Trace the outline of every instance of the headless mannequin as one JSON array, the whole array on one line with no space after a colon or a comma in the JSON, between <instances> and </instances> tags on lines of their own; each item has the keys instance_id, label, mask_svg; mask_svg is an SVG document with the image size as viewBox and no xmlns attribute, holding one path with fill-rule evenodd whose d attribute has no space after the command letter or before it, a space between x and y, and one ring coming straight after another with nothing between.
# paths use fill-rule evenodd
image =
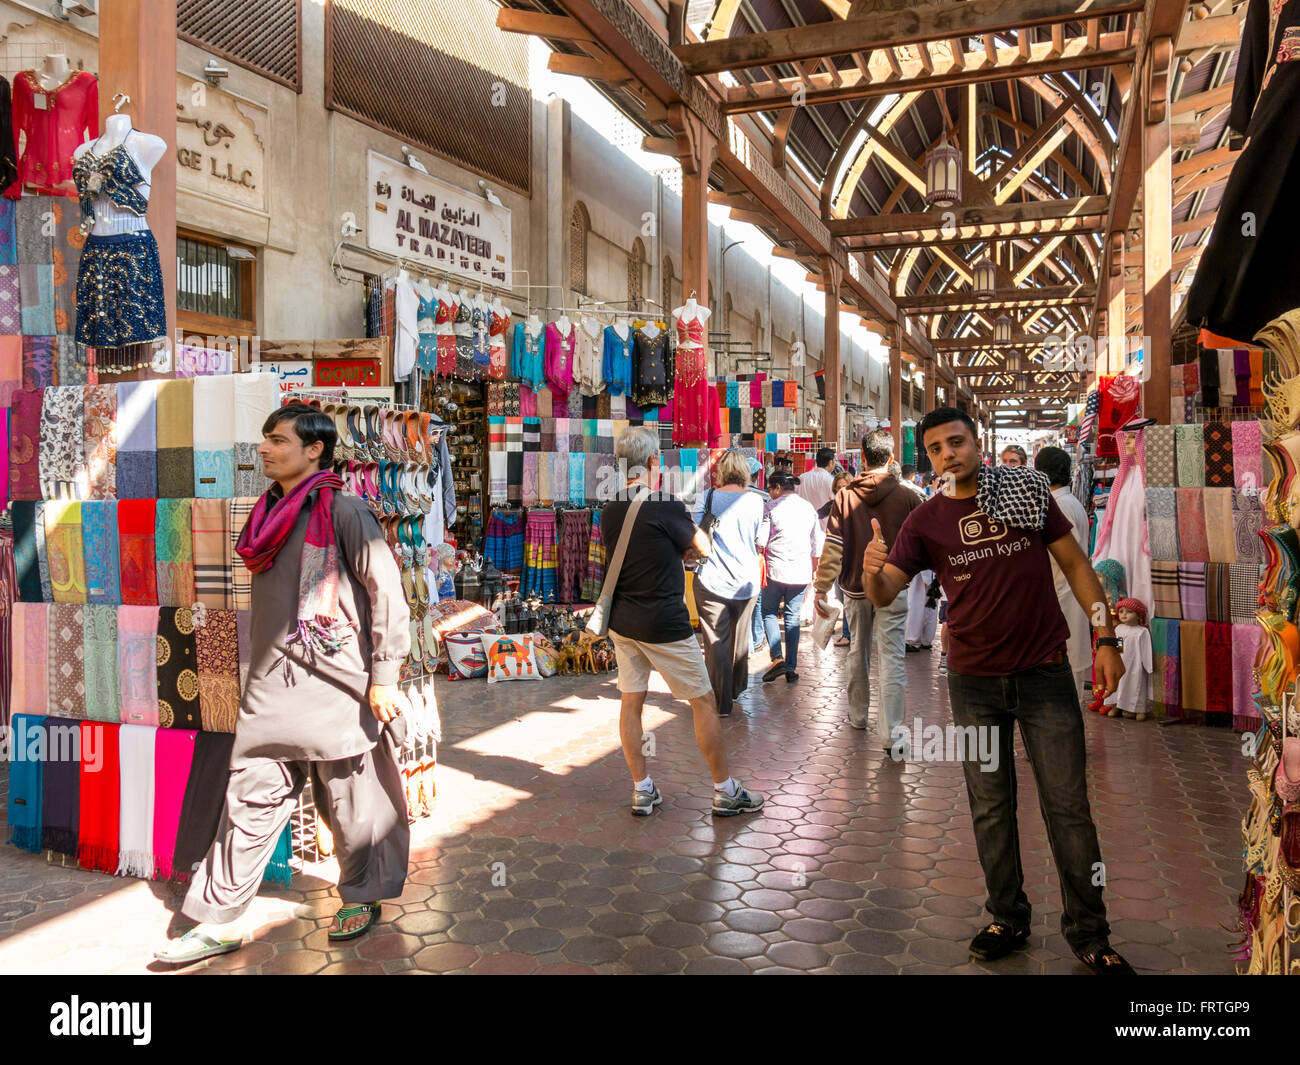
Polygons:
<instances>
[{"instance_id":1,"label":"headless mannequin","mask_svg":"<svg viewBox=\"0 0 1300 1065\"><path fill-rule=\"evenodd\" d=\"M647 338L652 340L658 336L661 331L658 325L653 322L649 322L640 330Z\"/></svg>"},{"instance_id":2,"label":"headless mannequin","mask_svg":"<svg viewBox=\"0 0 1300 1065\"><path fill-rule=\"evenodd\" d=\"M621 316L614 322L613 329L620 340L626 341L630 332L630 324L627 318Z\"/></svg>"},{"instance_id":3,"label":"headless mannequin","mask_svg":"<svg viewBox=\"0 0 1300 1065\"><path fill-rule=\"evenodd\" d=\"M491 304L491 309L493 313L499 317L509 317L509 312L505 307L499 294L493 300Z\"/></svg>"},{"instance_id":4,"label":"headless mannequin","mask_svg":"<svg viewBox=\"0 0 1300 1065\"><path fill-rule=\"evenodd\" d=\"M603 327L597 319L593 317L584 315L581 323L584 330L593 341L599 338L603 331Z\"/></svg>"},{"instance_id":5,"label":"headless mannequin","mask_svg":"<svg viewBox=\"0 0 1300 1065\"><path fill-rule=\"evenodd\" d=\"M426 303L432 302L437 297L437 293L427 278L421 278L417 285L417 290Z\"/></svg>"},{"instance_id":6,"label":"headless mannequin","mask_svg":"<svg viewBox=\"0 0 1300 1065\"><path fill-rule=\"evenodd\" d=\"M525 324L525 329L531 338L536 339L541 333L544 327L544 324L536 313L531 313L528 317Z\"/></svg>"},{"instance_id":7,"label":"headless mannequin","mask_svg":"<svg viewBox=\"0 0 1300 1065\"><path fill-rule=\"evenodd\" d=\"M573 328L573 324L566 314L562 314L555 324L561 336L567 339L571 333Z\"/></svg>"},{"instance_id":8,"label":"headless mannequin","mask_svg":"<svg viewBox=\"0 0 1300 1065\"><path fill-rule=\"evenodd\" d=\"M50 54L45 56L41 66L36 72L38 83L43 91L52 92L59 88L68 77L70 72L70 64L66 54Z\"/></svg>"},{"instance_id":9,"label":"headless mannequin","mask_svg":"<svg viewBox=\"0 0 1300 1065\"><path fill-rule=\"evenodd\" d=\"M72 156L76 161L92 150L100 158L122 145L135 163L143 182L137 189L147 200L149 193L148 184L153 167L166 155L167 145L163 138L133 129L130 114L114 113L105 120L103 133L96 139L85 141L76 148ZM110 235L121 232L120 218L122 211L111 206L104 208L105 200L97 197L94 226L89 230L92 236Z\"/></svg>"},{"instance_id":10,"label":"headless mannequin","mask_svg":"<svg viewBox=\"0 0 1300 1065\"><path fill-rule=\"evenodd\" d=\"M711 314L709 309L698 304L693 294L683 306L676 308L672 313L679 321L687 323L698 320L702 324L706 323ZM686 346L696 346L687 340Z\"/></svg>"}]
</instances>

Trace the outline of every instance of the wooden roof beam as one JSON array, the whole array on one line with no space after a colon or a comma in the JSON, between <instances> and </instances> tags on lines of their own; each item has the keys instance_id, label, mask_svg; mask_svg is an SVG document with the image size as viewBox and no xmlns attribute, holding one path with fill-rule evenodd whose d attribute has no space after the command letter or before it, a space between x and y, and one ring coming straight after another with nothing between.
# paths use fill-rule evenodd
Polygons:
<instances>
[{"instance_id":1,"label":"wooden roof beam","mask_svg":"<svg viewBox=\"0 0 1300 1065\"><path fill-rule=\"evenodd\" d=\"M986 229L991 233L999 226L1026 226L1019 235L1029 235L1039 232L1031 223L1047 220L1090 217L1104 214L1108 206L1107 196L1091 196L1072 200L1046 200L1037 202L980 207L976 206L907 214L895 214L828 220L826 224L832 235L844 237L850 236L887 235L910 230L939 233L945 228L945 214L949 215L952 225L948 227L956 235L969 229L971 240L982 239L980 233Z\"/></svg>"}]
</instances>

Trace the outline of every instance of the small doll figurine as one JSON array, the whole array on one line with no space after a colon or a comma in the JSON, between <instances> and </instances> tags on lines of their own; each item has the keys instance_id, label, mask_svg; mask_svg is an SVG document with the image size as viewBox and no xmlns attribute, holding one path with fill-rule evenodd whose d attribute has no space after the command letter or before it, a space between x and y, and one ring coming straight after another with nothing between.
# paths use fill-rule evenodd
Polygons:
<instances>
[{"instance_id":1,"label":"small doll figurine","mask_svg":"<svg viewBox=\"0 0 1300 1065\"><path fill-rule=\"evenodd\" d=\"M456 569L456 551L451 545L444 543L436 547L436 591L438 600L455 598L455 591L454 580Z\"/></svg>"},{"instance_id":2,"label":"small doll figurine","mask_svg":"<svg viewBox=\"0 0 1300 1065\"><path fill-rule=\"evenodd\" d=\"M1122 641L1122 658L1125 671L1117 690L1106 697L1108 716L1114 717L1122 714L1127 719L1146 720L1150 676L1152 669L1152 651L1145 607L1140 600L1125 597L1116 604L1117 619L1116 634Z\"/></svg>"}]
</instances>

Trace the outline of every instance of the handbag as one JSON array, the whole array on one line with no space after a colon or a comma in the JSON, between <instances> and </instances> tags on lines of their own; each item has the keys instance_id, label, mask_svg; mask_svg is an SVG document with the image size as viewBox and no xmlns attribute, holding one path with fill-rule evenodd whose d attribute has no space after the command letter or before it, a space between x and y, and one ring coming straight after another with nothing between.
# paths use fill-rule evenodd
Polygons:
<instances>
[{"instance_id":1,"label":"handbag","mask_svg":"<svg viewBox=\"0 0 1300 1065\"><path fill-rule=\"evenodd\" d=\"M587 631L598 637L604 637L608 632L613 596L624 559L631 531L642 504L649 493L647 488L632 500L609 565L607 569L599 598L594 608L587 619L585 627Z\"/></svg>"}]
</instances>

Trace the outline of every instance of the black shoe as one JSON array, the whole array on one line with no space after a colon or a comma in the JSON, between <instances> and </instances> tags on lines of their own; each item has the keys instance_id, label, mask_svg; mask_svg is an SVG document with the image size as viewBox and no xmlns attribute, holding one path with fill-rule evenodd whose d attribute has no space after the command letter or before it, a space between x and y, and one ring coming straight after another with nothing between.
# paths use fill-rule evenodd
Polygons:
<instances>
[{"instance_id":1,"label":"black shoe","mask_svg":"<svg viewBox=\"0 0 1300 1065\"><path fill-rule=\"evenodd\" d=\"M783 659L777 659L762 675L763 682L769 682L773 681L786 672L786 667Z\"/></svg>"},{"instance_id":2,"label":"black shoe","mask_svg":"<svg viewBox=\"0 0 1300 1065\"><path fill-rule=\"evenodd\" d=\"M785 672L785 678L788 683L793 683L797 681L799 677L798 673L792 670Z\"/></svg>"},{"instance_id":3,"label":"black shoe","mask_svg":"<svg viewBox=\"0 0 1300 1065\"><path fill-rule=\"evenodd\" d=\"M908 644L906 646L906 653L915 653L920 652L922 648L916 645Z\"/></svg>"},{"instance_id":4,"label":"black shoe","mask_svg":"<svg viewBox=\"0 0 1300 1065\"><path fill-rule=\"evenodd\" d=\"M982 961L993 961L1001 958L1026 944L1029 936L1029 930L1016 931L1009 926L998 922L993 922L980 931L970 943L970 954L974 959Z\"/></svg>"},{"instance_id":5,"label":"black shoe","mask_svg":"<svg viewBox=\"0 0 1300 1065\"><path fill-rule=\"evenodd\" d=\"M1137 975L1128 962L1111 947L1106 946L1085 954L1076 953L1076 957L1095 974L1103 976L1114 975Z\"/></svg>"}]
</instances>

